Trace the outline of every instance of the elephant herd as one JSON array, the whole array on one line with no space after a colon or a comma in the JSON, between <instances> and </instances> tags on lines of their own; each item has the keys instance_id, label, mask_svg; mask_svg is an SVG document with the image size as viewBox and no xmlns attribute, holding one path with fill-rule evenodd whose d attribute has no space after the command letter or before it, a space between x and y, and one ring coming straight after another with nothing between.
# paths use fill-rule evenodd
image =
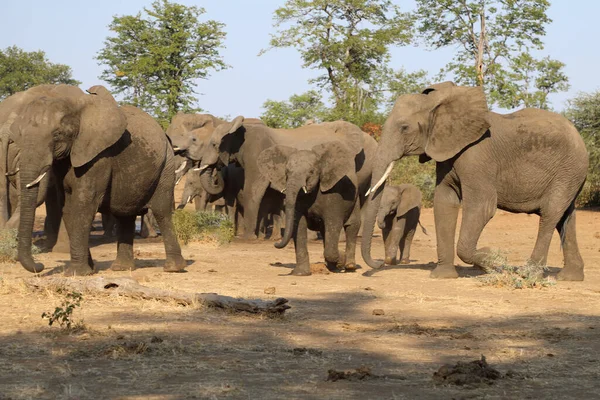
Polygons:
<instances>
[{"instance_id":1,"label":"elephant herd","mask_svg":"<svg viewBox=\"0 0 600 400\"><path fill-rule=\"evenodd\" d=\"M239 116L229 122L207 114L176 114L166 132L149 114L131 106L120 106L105 88L96 85L85 93L74 85L40 85L14 95L0 102L0 226L18 228L18 260L29 272L40 272L44 267L34 261L30 250L36 207L46 202L46 248L51 249L57 241L62 220L70 242L71 261L66 268L65 275L87 275L94 272L88 238L96 212L116 219L118 248L112 270L134 269L133 244L136 217L151 212L163 237L166 253L165 272L181 272L186 266L173 228L174 186L186 175L180 209L193 199L198 210L212 204L235 221L236 230L246 238L255 237L272 225L277 249L294 242L296 262L292 275L309 275L308 230L318 232L323 240L324 258L329 270L356 271L355 247L362 224L361 256L370 267L410 262L410 246L418 225L421 207L421 193L414 185L393 186L386 182L396 161L405 156L419 156L420 162L436 162L434 210L438 265L431 273L432 278L457 278L454 262L456 229L459 210L462 206L462 221L456 250L460 260L480 268L486 264L491 249L476 247L480 234L497 209L540 215L538 236L530 260L545 265L553 230L558 229L564 254L564 267L557 277L562 280L584 280L583 263L576 241L575 200L585 181L589 157L581 137L571 123L559 114L533 108L502 115L489 111L482 87L460 87L448 82L429 86L422 93L399 96L385 124L379 143L355 125L344 121L313 123L294 129L272 129L259 120ZM385 261L375 261L370 253L375 221L384 235ZM343 230L347 242L344 254L337 250Z\"/></svg>"}]
</instances>

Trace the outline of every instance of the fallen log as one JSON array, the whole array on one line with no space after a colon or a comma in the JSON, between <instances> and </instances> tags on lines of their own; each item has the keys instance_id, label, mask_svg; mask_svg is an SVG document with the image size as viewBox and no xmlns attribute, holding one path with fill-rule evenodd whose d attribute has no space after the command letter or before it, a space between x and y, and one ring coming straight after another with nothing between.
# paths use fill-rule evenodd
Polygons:
<instances>
[{"instance_id":1,"label":"fallen log","mask_svg":"<svg viewBox=\"0 0 600 400\"><path fill-rule=\"evenodd\" d=\"M66 289L80 292L113 294L134 298L151 300L174 301L183 305L201 304L213 308L218 308L232 311L274 315L282 314L291 307L287 304L288 300L284 298L278 298L272 301L268 301L257 299L244 299L210 293L189 293L143 286L134 279L129 277L106 277L100 276L84 278L70 278L54 276L56 277L30 278L25 280L26 285L35 289Z\"/></svg>"}]
</instances>

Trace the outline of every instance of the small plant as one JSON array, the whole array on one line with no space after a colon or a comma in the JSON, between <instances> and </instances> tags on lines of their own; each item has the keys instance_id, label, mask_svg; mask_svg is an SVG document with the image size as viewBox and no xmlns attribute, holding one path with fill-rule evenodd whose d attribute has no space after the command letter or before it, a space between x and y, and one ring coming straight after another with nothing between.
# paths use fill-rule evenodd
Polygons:
<instances>
[{"instance_id":1,"label":"small plant","mask_svg":"<svg viewBox=\"0 0 600 400\"><path fill-rule=\"evenodd\" d=\"M0 232L0 262L16 262L18 250L18 233L16 229L2 229ZM32 254L36 254L40 253L40 249L36 246L32 244Z\"/></svg>"},{"instance_id":2,"label":"small plant","mask_svg":"<svg viewBox=\"0 0 600 400\"><path fill-rule=\"evenodd\" d=\"M192 212L185 210L177 210L173 217L173 222L178 239L185 244L193 240L204 241L215 241L221 244L231 242L234 236L233 222L225 215L220 213L199 211L197 212Z\"/></svg>"},{"instance_id":3,"label":"small plant","mask_svg":"<svg viewBox=\"0 0 600 400\"><path fill-rule=\"evenodd\" d=\"M409 156L404 158L395 164L391 174L390 181L394 184L402 184L409 183L418 187L422 194L422 202L424 207L432 207L436 183L435 162L429 162L421 164L418 157Z\"/></svg>"},{"instance_id":4,"label":"small plant","mask_svg":"<svg viewBox=\"0 0 600 400\"><path fill-rule=\"evenodd\" d=\"M55 308L54 312L44 312L41 317L48 320L49 327L51 326L56 322L63 329L70 330L74 327L81 326L80 322L75 323L73 317L73 313L75 309L81 306L81 302L83 299L82 294L77 292L70 292L65 294L65 297L60 306Z\"/></svg>"},{"instance_id":5,"label":"small plant","mask_svg":"<svg viewBox=\"0 0 600 400\"><path fill-rule=\"evenodd\" d=\"M516 289L549 287L555 285L555 280L548 277L544 277L545 273L548 269L546 266L529 261L523 266L517 266L509 265L506 257L499 252L492 252L486 259L483 268L486 274L477 278L481 283L487 286L506 287L511 287Z\"/></svg>"}]
</instances>

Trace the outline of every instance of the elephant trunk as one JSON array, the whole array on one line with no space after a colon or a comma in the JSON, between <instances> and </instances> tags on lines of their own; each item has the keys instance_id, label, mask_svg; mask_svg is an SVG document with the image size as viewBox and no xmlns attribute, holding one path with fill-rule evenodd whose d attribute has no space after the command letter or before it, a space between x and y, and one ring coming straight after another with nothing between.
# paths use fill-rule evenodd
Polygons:
<instances>
[{"instance_id":1,"label":"elephant trunk","mask_svg":"<svg viewBox=\"0 0 600 400\"><path fill-rule=\"evenodd\" d=\"M385 211L380 209L378 212L377 217L377 224L380 229L383 229L385 226L385 217L387 216L385 212L383 212Z\"/></svg>"},{"instance_id":2,"label":"elephant trunk","mask_svg":"<svg viewBox=\"0 0 600 400\"><path fill-rule=\"evenodd\" d=\"M380 268L384 263L374 261L371 255L371 245L375 222L378 216L386 180L390 173L394 163L393 159L381 157L374 167L371 182L371 187L366 205L366 209L364 215L363 232L361 246L361 254L366 263L372 268ZM382 219L386 216L382 214Z\"/></svg>"},{"instance_id":3,"label":"elephant trunk","mask_svg":"<svg viewBox=\"0 0 600 400\"><path fill-rule=\"evenodd\" d=\"M45 267L41 264L36 264L33 259L31 251L32 243L32 235L35 217L36 208L38 201L38 194L41 189L39 184L43 179L34 185L27 187L28 183L36 181L41 175L37 169L28 167L26 170L22 170L20 175L21 183L20 210L20 219L18 233L18 260L24 268L30 272L35 273L41 272Z\"/></svg>"},{"instance_id":4,"label":"elephant trunk","mask_svg":"<svg viewBox=\"0 0 600 400\"><path fill-rule=\"evenodd\" d=\"M285 222L284 233L280 242L275 243L275 247L280 249L285 247L289 242L292 238L295 229L296 207L297 198L300 188L304 185L298 184L291 185L289 183L286 188L285 207Z\"/></svg>"},{"instance_id":5,"label":"elephant trunk","mask_svg":"<svg viewBox=\"0 0 600 400\"><path fill-rule=\"evenodd\" d=\"M205 169L200 172L201 183L203 187L209 194L214 195L220 195L224 190L225 184L222 176L220 172L213 167L210 167Z\"/></svg>"}]
</instances>

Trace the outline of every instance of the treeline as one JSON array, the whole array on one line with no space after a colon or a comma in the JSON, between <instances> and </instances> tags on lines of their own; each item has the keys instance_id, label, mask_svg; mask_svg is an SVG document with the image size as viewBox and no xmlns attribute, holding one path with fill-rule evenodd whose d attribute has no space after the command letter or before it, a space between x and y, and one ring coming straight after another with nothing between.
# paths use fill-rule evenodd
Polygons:
<instances>
[{"instance_id":1,"label":"treeline","mask_svg":"<svg viewBox=\"0 0 600 400\"><path fill-rule=\"evenodd\" d=\"M259 55L280 48L294 48L300 53L303 68L318 70L318 76L308 82L311 89L305 93L293 94L286 100L267 99L263 105L262 119L271 127L290 128L300 126L311 120L315 122L343 119L352 122L377 137L395 99L401 94L417 92L431 82L451 80L463 85L479 85L485 88L491 108L514 109L525 107L552 108L548 95L569 90L569 83L562 62L543 54L543 42L550 19L547 15L549 0L506 1L502 0L416 0L415 10L403 11L390 0L287 0L273 14L273 35ZM198 85L212 74L229 67L221 54L227 36L224 23L206 18L206 9L186 6L165 0L157 0L135 15L115 16L109 26L110 34L95 57L103 69L99 78L107 83L121 102L137 106L152 114L166 127L177 112L203 112L197 100ZM78 84L68 66L51 63L42 51L27 53L13 46L0 51L0 99L40 83L59 83ZM581 205L600 205L600 141L598 132L600 117L600 92L577 95L564 112L575 124L586 141L591 155L591 167L585 189L580 198ZM453 59L440 71L408 71L391 65L390 48L409 45L433 49L456 48ZM433 197L433 166L417 165L417 161L410 158L397 167L393 179L418 184L427 199Z\"/></svg>"}]
</instances>

